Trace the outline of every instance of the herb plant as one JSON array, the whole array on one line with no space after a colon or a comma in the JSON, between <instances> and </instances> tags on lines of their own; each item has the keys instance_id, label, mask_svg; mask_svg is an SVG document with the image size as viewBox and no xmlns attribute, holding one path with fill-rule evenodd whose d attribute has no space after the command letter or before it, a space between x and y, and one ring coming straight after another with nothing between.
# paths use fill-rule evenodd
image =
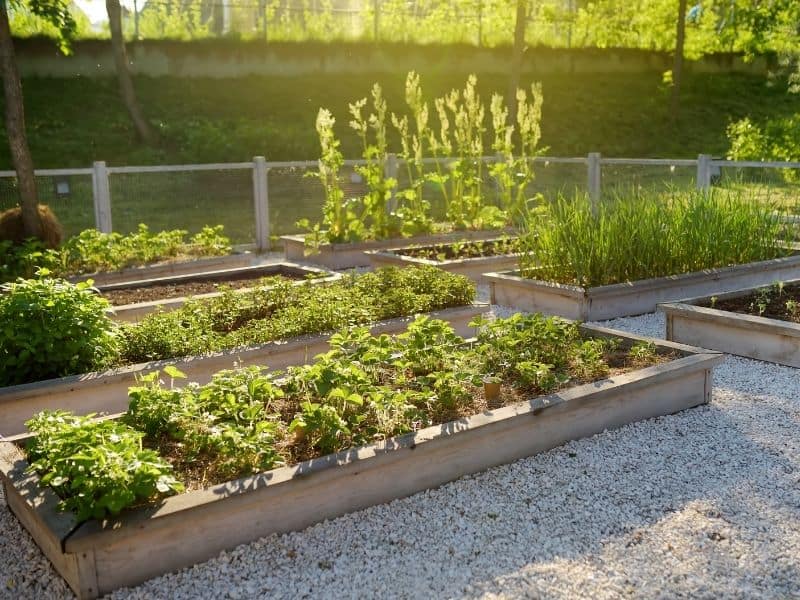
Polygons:
<instances>
[{"instance_id":1,"label":"herb plant","mask_svg":"<svg viewBox=\"0 0 800 600\"><path fill-rule=\"evenodd\" d=\"M39 270L39 277L4 285L0 300L0 385L4 386L96 370L112 365L118 359L119 341L113 324L105 311L111 305L92 290L91 282L72 284L62 280L48 278L47 270Z\"/></svg>"}]
</instances>

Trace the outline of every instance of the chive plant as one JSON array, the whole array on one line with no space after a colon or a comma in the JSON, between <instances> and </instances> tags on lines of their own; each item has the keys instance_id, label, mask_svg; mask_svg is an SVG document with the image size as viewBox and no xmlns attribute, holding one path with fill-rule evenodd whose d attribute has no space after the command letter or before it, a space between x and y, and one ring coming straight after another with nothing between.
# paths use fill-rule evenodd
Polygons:
<instances>
[{"instance_id":1,"label":"chive plant","mask_svg":"<svg viewBox=\"0 0 800 600\"><path fill-rule=\"evenodd\" d=\"M581 195L571 199L559 197L545 211L527 219L521 241L523 254L520 265L523 277L591 287L691 272L775 258L789 254L790 250L778 240L782 224L774 206L744 193L727 190L675 191L665 195L636 193L618 194L604 201L594 210L588 197Z\"/></svg>"}]
</instances>

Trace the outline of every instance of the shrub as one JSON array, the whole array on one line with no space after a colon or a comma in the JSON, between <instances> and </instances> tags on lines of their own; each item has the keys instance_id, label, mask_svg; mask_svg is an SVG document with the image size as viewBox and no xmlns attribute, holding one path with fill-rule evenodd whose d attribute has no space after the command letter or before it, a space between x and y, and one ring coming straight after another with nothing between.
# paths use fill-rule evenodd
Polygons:
<instances>
[{"instance_id":1,"label":"shrub","mask_svg":"<svg viewBox=\"0 0 800 600\"><path fill-rule=\"evenodd\" d=\"M0 385L10 385L101 369L113 363L118 358L118 340L113 323L105 313L108 302L94 293L89 283L71 284L65 281L47 278L47 271L41 271L38 279L22 280L3 286L4 294L0 295Z\"/></svg>"},{"instance_id":2,"label":"shrub","mask_svg":"<svg viewBox=\"0 0 800 600\"><path fill-rule=\"evenodd\" d=\"M727 134L731 147L728 153L728 157L733 160L778 161L800 161L800 113L792 116L768 120L763 126L756 125L748 117L730 124L727 130ZM781 174L786 181L794 182L798 181L798 174L796 169L782 169Z\"/></svg>"}]
</instances>

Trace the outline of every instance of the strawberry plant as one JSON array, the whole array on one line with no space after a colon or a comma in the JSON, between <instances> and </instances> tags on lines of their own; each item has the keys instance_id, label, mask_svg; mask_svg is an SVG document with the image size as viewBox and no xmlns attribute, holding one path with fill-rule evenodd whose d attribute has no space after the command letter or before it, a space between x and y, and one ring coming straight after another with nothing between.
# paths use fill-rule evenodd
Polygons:
<instances>
[{"instance_id":1,"label":"strawberry plant","mask_svg":"<svg viewBox=\"0 0 800 600\"><path fill-rule=\"evenodd\" d=\"M457 337L448 323L420 316L402 334L372 336L366 327L346 328L331 336L330 350L316 357L311 364L291 367L284 372L269 372L258 366L218 372L207 385L175 386L183 376L175 367L147 376L130 389L130 406L123 422L96 422L62 413L42 413L28 424L38 434L28 450L33 467L65 497L63 505L84 517L116 511L134 501L181 489L165 462L150 450L141 451L141 443L160 452L187 482L206 485L347 449L485 410L484 381L500 383L502 403L551 392L570 383L592 382L607 375L610 360L620 361L617 341L583 337L577 324L539 315L516 315L512 318L475 321L481 330L473 343ZM640 344L623 357L629 366L641 367L656 360L657 349Z\"/></svg>"},{"instance_id":2,"label":"strawberry plant","mask_svg":"<svg viewBox=\"0 0 800 600\"><path fill-rule=\"evenodd\" d=\"M182 491L183 485L175 479L171 466L154 451L141 448L144 434L116 421L92 421L93 415L78 417L62 411L45 411L27 422L28 429L35 434L27 446L30 469L42 475L42 484L50 484L61 494L61 508L73 511L79 521L118 514L121 510L138 502L152 500L161 496Z\"/></svg>"},{"instance_id":3,"label":"strawberry plant","mask_svg":"<svg viewBox=\"0 0 800 600\"><path fill-rule=\"evenodd\" d=\"M187 232L182 230L151 232L146 225L140 224L136 232L126 235L118 233L103 233L93 229L88 229L69 239L58 249L47 249L33 239L17 245L0 240L0 281L10 281L20 277L31 278L38 268L45 268L55 275L62 277L99 271L117 270L126 267L170 259L179 256L213 256L229 254L231 250L230 239L225 236L221 225L213 227L206 226L186 242Z\"/></svg>"}]
</instances>

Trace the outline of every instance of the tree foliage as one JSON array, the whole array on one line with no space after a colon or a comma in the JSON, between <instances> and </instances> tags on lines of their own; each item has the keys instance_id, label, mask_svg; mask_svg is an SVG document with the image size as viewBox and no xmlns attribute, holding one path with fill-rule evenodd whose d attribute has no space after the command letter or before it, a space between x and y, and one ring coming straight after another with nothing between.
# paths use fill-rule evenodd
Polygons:
<instances>
[{"instance_id":1,"label":"tree foliage","mask_svg":"<svg viewBox=\"0 0 800 600\"><path fill-rule=\"evenodd\" d=\"M59 41L62 51L67 52L69 48L69 41L78 31L85 33L86 18L81 20L82 26L79 30L77 21L72 10L72 3L68 0L5 0L9 9L12 32L19 35L21 26L27 29L27 33L41 33L49 35ZM42 29L37 31L37 27Z\"/></svg>"}]
</instances>

